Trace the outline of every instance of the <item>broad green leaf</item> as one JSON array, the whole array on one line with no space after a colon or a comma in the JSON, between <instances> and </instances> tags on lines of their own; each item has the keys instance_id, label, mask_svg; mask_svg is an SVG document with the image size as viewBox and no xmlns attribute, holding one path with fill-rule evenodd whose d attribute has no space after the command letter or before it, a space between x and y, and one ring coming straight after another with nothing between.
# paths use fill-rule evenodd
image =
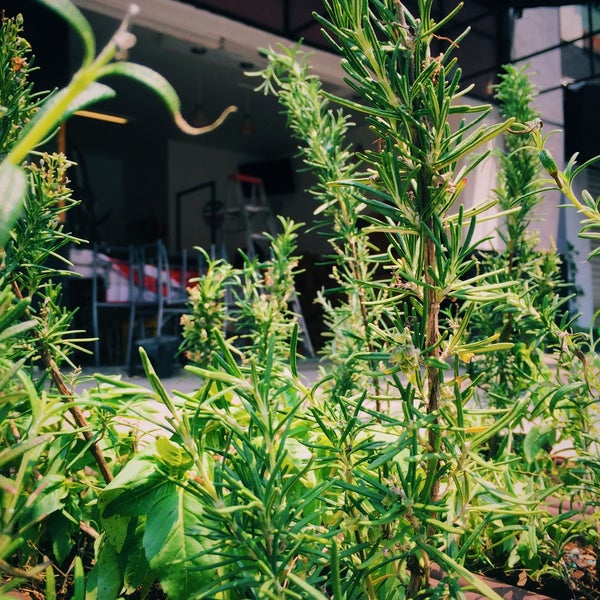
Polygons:
<instances>
[{"instance_id":1,"label":"broad green leaf","mask_svg":"<svg viewBox=\"0 0 600 600\"><path fill-rule=\"evenodd\" d=\"M148 457L131 460L117 476L101 493L98 500L98 508L101 516L104 529L110 542L117 551L121 551L127 540L131 517L147 514L156 500L164 494L169 485L164 474L160 471L152 458Z\"/></svg>"},{"instance_id":2,"label":"broad green leaf","mask_svg":"<svg viewBox=\"0 0 600 600\"><path fill-rule=\"evenodd\" d=\"M22 203L26 190L26 177L23 171L6 159L0 163L0 248L3 248L8 240L10 231L21 211Z\"/></svg>"},{"instance_id":3,"label":"broad green leaf","mask_svg":"<svg viewBox=\"0 0 600 600\"><path fill-rule=\"evenodd\" d=\"M69 519L62 511L51 513L43 523L52 541L52 548L56 561L60 564L68 559L75 546L75 542L71 536L78 526L73 522L74 517L70 516ZM77 534L73 537L78 539Z\"/></svg>"},{"instance_id":4,"label":"broad green leaf","mask_svg":"<svg viewBox=\"0 0 600 600\"><path fill-rule=\"evenodd\" d=\"M110 87L104 84L96 82L92 82L87 88L73 99L68 106L64 118L70 116L77 111L85 108L100 101L112 98L116 95L116 92Z\"/></svg>"},{"instance_id":5,"label":"broad green leaf","mask_svg":"<svg viewBox=\"0 0 600 600\"><path fill-rule=\"evenodd\" d=\"M285 462L298 471L300 471L305 468L307 464L312 458L312 454L309 448L296 439L291 437L286 437L285 442L286 458Z\"/></svg>"},{"instance_id":6,"label":"broad green leaf","mask_svg":"<svg viewBox=\"0 0 600 600\"><path fill-rule=\"evenodd\" d=\"M125 61L120 61L111 63L102 69L102 77L109 75L120 75L136 81L146 86L159 95L171 113L175 114L180 112L181 104L178 94L169 82L159 73L148 67L134 63Z\"/></svg>"},{"instance_id":7,"label":"broad green leaf","mask_svg":"<svg viewBox=\"0 0 600 600\"><path fill-rule=\"evenodd\" d=\"M74 583L73 600L85 600L85 595L86 581L84 572L83 563L80 556L75 556L74 573Z\"/></svg>"},{"instance_id":8,"label":"broad green leaf","mask_svg":"<svg viewBox=\"0 0 600 600\"><path fill-rule=\"evenodd\" d=\"M104 539L99 542L101 543L97 552L95 565L90 572L87 579L87 588L85 596L85 600L117 600L122 586L122 578L119 565L118 554L112 545Z\"/></svg>"},{"instance_id":9,"label":"broad green leaf","mask_svg":"<svg viewBox=\"0 0 600 600\"><path fill-rule=\"evenodd\" d=\"M114 514L110 516L102 518L102 526L107 538L107 542L114 548L116 552L121 552L127 539L130 521L131 521L132 517L128 515Z\"/></svg>"},{"instance_id":10,"label":"broad green leaf","mask_svg":"<svg viewBox=\"0 0 600 600\"><path fill-rule=\"evenodd\" d=\"M210 558L199 555L206 550L206 537L201 535L190 536L188 533L192 527L195 531L202 530L203 507L197 498L178 485L171 483L169 487L169 493L163 496L151 509L147 518L143 542L147 558L151 568L157 575L163 589L170 600L187 600L217 575L214 569L197 570L211 565Z\"/></svg>"},{"instance_id":11,"label":"broad green leaf","mask_svg":"<svg viewBox=\"0 0 600 600\"><path fill-rule=\"evenodd\" d=\"M44 137L52 133L52 130L74 113L95 103L115 96L115 91L107 85L96 82L92 82L85 90L68 101L68 96L71 91L69 88L64 88L51 95L42 105L40 109L31 120L24 129L22 133L22 139L35 127L43 120L48 120L39 141L43 141Z\"/></svg>"},{"instance_id":12,"label":"broad green leaf","mask_svg":"<svg viewBox=\"0 0 600 600\"><path fill-rule=\"evenodd\" d=\"M164 436L160 436L156 441L156 447L159 458L167 465L171 468L178 469L189 469L193 464L193 460L187 452L180 446L172 442Z\"/></svg>"},{"instance_id":13,"label":"broad green leaf","mask_svg":"<svg viewBox=\"0 0 600 600\"><path fill-rule=\"evenodd\" d=\"M131 527L127 542L120 555L121 564L124 573L123 577L124 589L125 593L132 594L151 576L150 568L146 559L144 548L142 543L146 520L144 519L138 519L133 527Z\"/></svg>"},{"instance_id":14,"label":"broad green leaf","mask_svg":"<svg viewBox=\"0 0 600 600\"><path fill-rule=\"evenodd\" d=\"M98 502L98 507L103 520L116 515L122 515L135 516L147 514L151 507L165 492L165 486L169 485L165 474L161 472L155 461L152 457L144 457L131 460L107 487L101 492Z\"/></svg>"},{"instance_id":15,"label":"broad green leaf","mask_svg":"<svg viewBox=\"0 0 600 600\"><path fill-rule=\"evenodd\" d=\"M527 433L523 441L523 451L525 459L529 463L533 463L536 459L540 451L546 446L551 446L555 443L557 433L555 428L548 425L534 425Z\"/></svg>"},{"instance_id":16,"label":"broad green leaf","mask_svg":"<svg viewBox=\"0 0 600 600\"><path fill-rule=\"evenodd\" d=\"M72 86L65 88L50 96L42 105L40 109L24 128L18 141L13 147L4 162L9 160L14 164L19 164L26 158L29 153L53 135L59 124L65 120L75 112L95 102L114 96L115 92L106 85L92 82L79 94L73 95Z\"/></svg>"},{"instance_id":17,"label":"broad green leaf","mask_svg":"<svg viewBox=\"0 0 600 600\"><path fill-rule=\"evenodd\" d=\"M93 60L95 53L95 38L91 27L89 23L78 8L69 0L36 0L60 15L80 36L84 47L84 57L83 64L87 65Z\"/></svg>"},{"instance_id":18,"label":"broad green leaf","mask_svg":"<svg viewBox=\"0 0 600 600\"><path fill-rule=\"evenodd\" d=\"M64 504L63 500L67 496L68 492L67 488L63 485L65 482L65 475L54 474L42 478L37 487L41 492L32 505L28 516L31 521L37 521L41 520L50 514L63 508Z\"/></svg>"}]
</instances>

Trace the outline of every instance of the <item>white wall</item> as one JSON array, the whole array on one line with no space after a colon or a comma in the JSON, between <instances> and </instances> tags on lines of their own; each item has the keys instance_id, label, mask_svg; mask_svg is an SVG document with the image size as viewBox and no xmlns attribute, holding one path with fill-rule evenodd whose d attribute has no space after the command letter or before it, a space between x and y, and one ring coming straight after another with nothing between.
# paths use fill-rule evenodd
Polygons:
<instances>
[{"instance_id":1,"label":"white wall","mask_svg":"<svg viewBox=\"0 0 600 600\"><path fill-rule=\"evenodd\" d=\"M237 172L239 165L247 162L262 161L264 157L242 154L204 147L180 141L169 141L168 150L169 239L175 244L176 236L176 194L204 182L215 181L217 200L223 203L230 201L234 192L228 182L229 175ZM326 239L314 232L307 231L313 223L313 213L317 205L316 201L307 190L313 183L312 175L304 170L304 166L298 158L292 159L295 192L291 194L272 195L268 199L275 212L291 219L298 223L305 223L299 239L299 252L321 255L330 251L330 247ZM182 247L189 249L197 245L209 249L211 236L209 227L202 215L202 210L209 199L208 193L188 194L182 202ZM219 236L218 243L225 242L231 260L237 247L244 247L245 243L242 234L231 231L235 226L235 222L228 222L224 234Z\"/></svg>"},{"instance_id":2,"label":"white wall","mask_svg":"<svg viewBox=\"0 0 600 600\"><path fill-rule=\"evenodd\" d=\"M588 328L593 317L592 270L587 257L590 250L589 241L579 237L581 216L571 207L561 208L566 199L558 192L546 193L544 200L536 209L536 221L533 225L539 230L541 246L548 248L555 244L559 252L564 253L568 252L570 243L573 248L572 259L576 267L575 284L585 293L576 300L575 310L580 312L579 325ZM560 8L537 8L523 11L523 17L516 21L513 48L513 59L518 60L517 65L528 65L532 83L541 89L556 87L563 79L561 55L560 49L543 53L538 56L518 61L519 58L557 44L561 38ZM562 88L538 95L535 106L542 116L545 134L555 131L548 139L547 147L552 153L559 167L563 168L569 158L564 155L564 117ZM584 173L576 183L578 189L587 187Z\"/></svg>"},{"instance_id":3,"label":"white wall","mask_svg":"<svg viewBox=\"0 0 600 600\"><path fill-rule=\"evenodd\" d=\"M558 85L562 79L561 51L557 50L522 60L520 58L557 44L560 38L559 12L557 8L537 8L523 11L523 16L515 21L512 57L518 67L527 65L531 83L540 90ZM544 135L556 129L556 133L550 136L547 146L560 166L564 161L564 138L563 133L564 125L562 91L556 90L538 95L533 104L534 108L540 113L544 124L543 130ZM559 230L559 206L562 202L561 195L557 192L545 194L544 198L536 208L532 225L539 233L541 247L548 249L554 248L557 242Z\"/></svg>"},{"instance_id":4,"label":"white wall","mask_svg":"<svg viewBox=\"0 0 600 600\"><path fill-rule=\"evenodd\" d=\"M170 140L168 144L168 187L169 209L169 238L173 247L177 238L176 225L177 221L175 199L178 192L208 181L214 181L216 188L216 199L225 204L228 191L228 176L237 172L239 164L261 159L258 157L202 146L192 143ZM209 195L189 196L183 205L181 238L183 247L190 249L194 246L200 246L209 250L211 236L210 229L201 213Z\"/></svg>"}]
</instances>

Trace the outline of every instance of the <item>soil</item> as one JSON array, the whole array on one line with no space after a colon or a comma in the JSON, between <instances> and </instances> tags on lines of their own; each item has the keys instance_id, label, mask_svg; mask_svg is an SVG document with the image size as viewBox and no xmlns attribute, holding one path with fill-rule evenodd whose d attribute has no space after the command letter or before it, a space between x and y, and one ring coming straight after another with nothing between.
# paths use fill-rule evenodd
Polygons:
<instances>
[{"instance_id":1,"label":"soil","mask_svg":"<svg viewBox=\"0 0 600 600\"><path fill-rule=\"evenodd\" d=\"M512 574L508 574L501 571L488 571L483 574L500 585L509 584L516 588L554 600L600 600L600 569L597 559L600 549L574 541L566 544L564 556L562 560L562 567L567 575L564 580L546 576L539 581L532 580L525 571L519 571ZM519 598L528 599L527 595L514 595L515 600Z\"/></svg>"},{"instance_id":2,"label":"soil","mask_svg":"<svg viewBox=\"0 0 600 600\"><path fill-rule=\"evenodd\" d=\"M568 581L571 587L572 597L578 600L590 600L600 598L600 569L598 563L598 549L588 545L581 545L573 542L566 545L566 558L569 575Z\"/></svg>"}]
</instances>

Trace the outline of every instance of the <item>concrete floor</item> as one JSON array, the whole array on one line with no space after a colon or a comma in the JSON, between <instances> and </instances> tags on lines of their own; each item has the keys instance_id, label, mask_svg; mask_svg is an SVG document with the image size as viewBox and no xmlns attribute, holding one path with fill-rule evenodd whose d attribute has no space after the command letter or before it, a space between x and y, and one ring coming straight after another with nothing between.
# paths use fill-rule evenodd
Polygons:
<instances>
[{"instance_id":1,"label":"concrete floor","mask_svg":"<svg viewBox=\"0 0 600 600\"><path fill-rule=\"evenodd\" d=\"M99 368L89 366L82 369L75 390L78 395L101 400L104 394L94 376L98 374L112 378L117 377L122 382L128 383L148 389L150 394L145 398L137 394L135 400L130 392L123 395L123 414L119 414L118 408L113 418L113 424L117 430L130 434L134 434L139 445L151 442L158 436L171 436L170 420L171 415L164 403L158 399L155 394L150 392L151 386L143 372L130 377L123 366L103 366ZM176 365L170 377L161 378L162 385L177 405L177 398L197 391L202 385L201 378ZM319 361L315 359L306 359L298 362L298 368L301 378L308 384L317 380ZM111 396L114 401L114 393Z\"/></svg>"},{"instance_id":2,"label":"concrete floor","mask_svg":"<svg viewBox=\"0 0 600 600\"><path fill-rule=\"evenodd\" d=\"M142 440L150 441L158 435L170 435L168 422L169 414L163 403L158 401L154 395L149 394L148 399L139 401L133 408L134 412L140 415L140 419L132 418L117 417L120 423L119 428L130 430L134 429L138 430ZM76 387L76 392L84 395L99 385L93 376L98 373L105 376L118 377L121 381L152 390L151 385L141 370L133 376L129 376L125 367L121 366L103 366L99 368L88 366L83 368L79 381ZM171 376L161 378L161 382L169 395L175 397L179 394L191 394L199 389L202 384L201 379L188 371L183 367L176 365ZM318 359L303 359L298 362L298 370L303 381L307 384L315 383L319 378L319 368L327 365ZM553 448L553 454L567 458L572 455L571 443L562 442ZM525 422L519 427L525 432L533 423Z\"/></svg>"},{"instance_id":3,"label":"concrete floor","mask_svg":"<svg viewBox=\"0 0 600 600\"><path fill-rule=\"evenodd\" d=\"M76 389L80 391L95 385L94 374L98 373L109 376L116 376L125 381L152 389L141 368L134 376L129 376L125 367L121 366L103 366L99 367L87 366L82 369L80 381ZM179 391L185 393L189 393L197 390L201 383L197 376L189 372L183 366L175 365L171 377L161 377L161 382L168 391ZM303 359L298 361L298 370L302 379L307 382L313 382L318 379L319 359Z\"/></svg>"}]
</instances>

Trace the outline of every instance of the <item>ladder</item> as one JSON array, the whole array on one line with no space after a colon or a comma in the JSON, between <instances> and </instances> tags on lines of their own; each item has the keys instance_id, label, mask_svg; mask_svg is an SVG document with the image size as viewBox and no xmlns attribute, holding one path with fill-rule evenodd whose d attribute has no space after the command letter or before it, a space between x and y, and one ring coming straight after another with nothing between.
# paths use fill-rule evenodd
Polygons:
<instances>
[{"instance_id":1,"label":"ladder","mask_svg":"<svg viewBox=\"0 0 600 600\"><path fill-rule=\"evenodd\" d=\"M245 251L249 259L265 260L270 255L270 240L268 234L274 237L278 232L277 222L267 200L264 184L261 178L243 174L237 173L229 176L229 191L226 208L226 217L239 219L241 231L244 235L245 245ZM290 300L291 307L297 319L301 334L301 340L308 356L314 359L315 353L297 293L294 291Z\"/></svg>"}]
</instances>

